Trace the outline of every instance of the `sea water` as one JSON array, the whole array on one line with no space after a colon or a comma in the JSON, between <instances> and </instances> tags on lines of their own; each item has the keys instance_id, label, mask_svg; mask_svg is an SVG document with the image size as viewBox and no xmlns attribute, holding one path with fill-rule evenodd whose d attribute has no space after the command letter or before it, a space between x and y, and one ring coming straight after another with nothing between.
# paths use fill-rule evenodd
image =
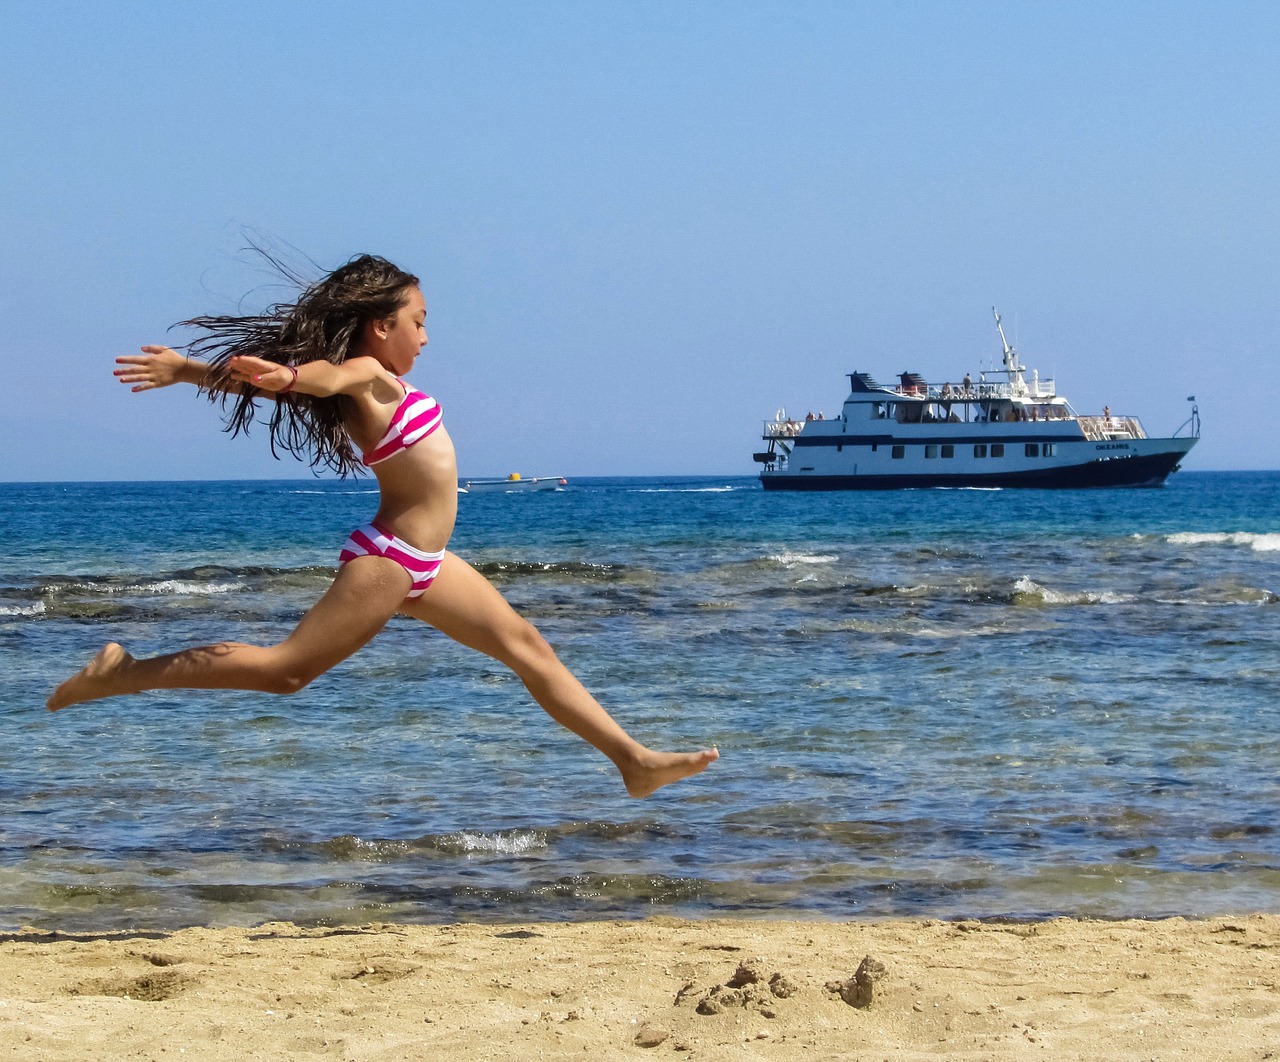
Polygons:
<instances>
[{"instance_id":1,"label":"sea water","mask_svg":"<svg viewBox=\"0 0 1280 1062\"><path fill-rule=\"evenodd\" d=\"M340 543L377 505L371 481L0 485L5 551L0 560L0 926L78 931L295 921L306 924L708 916L836 918L1134 916L1280 911L1280 748L1276 740L1280 674L1280 474L1177 473L1163 489L1092 491L943 490L823 494L764 493L753 478L579 480L557 493L463 496L453 548L489 577L629 731L656 749L719 748L723 758L701 776L632 802L606 759L549 720L506 669L415 621L398 617L364 650L292 698L240 692L162 691L44 712L48 691L110 639L141 655L224 639L266 643L280 639L328 585Z\"/></svg>"}]
</instances>

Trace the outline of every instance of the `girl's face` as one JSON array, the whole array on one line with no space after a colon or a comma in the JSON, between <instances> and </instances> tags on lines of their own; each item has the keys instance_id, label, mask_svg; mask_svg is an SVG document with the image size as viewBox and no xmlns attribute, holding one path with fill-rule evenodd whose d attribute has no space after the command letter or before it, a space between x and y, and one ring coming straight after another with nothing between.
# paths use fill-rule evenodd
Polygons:
<instances>
[{"instance_id":1,"label":"girl's face","mask_svg":"<svg viewBox=\"0 0 1280 1062\"><path fill-rule=\"evenodd\" d=\"M410 371L420 351L428 342L425 326L426 307L424 297L417 286L408 289L406 300L394 316L376 323L371 331L372 349L370 353L390 372L397 376L404 376Z\"/></svg>"}]
</instances>

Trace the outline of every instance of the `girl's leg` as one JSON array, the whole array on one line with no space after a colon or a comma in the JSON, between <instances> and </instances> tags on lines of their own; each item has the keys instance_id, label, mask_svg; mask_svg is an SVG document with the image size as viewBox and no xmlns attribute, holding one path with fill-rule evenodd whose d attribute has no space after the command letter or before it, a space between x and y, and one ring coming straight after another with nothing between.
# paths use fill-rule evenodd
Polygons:
<instances>
[{"instance_id":1,"label":"girl's leg","mask_svg":"<svg viewBox=\"0 0 1280 1062\"><path fill-rule=\"evenodd\" d=\"M492 585L461 558L448 552L434 582L422 597L403 602L402 611L432 625L456 641L491 656L512 669L548 714L608 757L618 768L631 796L645 797L660 787L699 772L719 756L715 749L685 754L655 752L638 743L625 732L558 659L552 649L532 625L517 614Z\"/></svg>"},{"instance_id":2,"label":"girl's leg","mask_svg":"<svg viewBox=\"0 0 1280 1062\"><path fill-rule=\"evenodd\" d=\"M241 689L283 694L297 691L366 644L398 609L411 585L410 576L395 562L378 557L362 557L343 566L331 586L284 641L268 647L226 642L147 659L136 659L115 643L105 646L84 669L60 685L46 703L51 711L84 701L160 688Z\"/></svg>"}]
</instances>

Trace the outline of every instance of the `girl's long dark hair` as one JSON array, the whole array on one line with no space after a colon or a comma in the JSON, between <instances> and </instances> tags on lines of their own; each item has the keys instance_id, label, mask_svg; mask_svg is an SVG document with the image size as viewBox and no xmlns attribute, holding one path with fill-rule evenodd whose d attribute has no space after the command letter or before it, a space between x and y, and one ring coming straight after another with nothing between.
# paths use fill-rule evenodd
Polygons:
<instances>
[{"instance_id":1,"label":"girl's long dark hair","mask_svg":"<svg viewBox=\"0 0 1280 1062\"><path fill-rule=\"evenodd\" d=\"M295 303L273 305L257 316L201 316L180 323L206 333L185 346L190 354L210 363L207 391L211 400L220 403L226 415L225 429L234 436L248 430L255 419L257 390L231 380L227 365L232 356L247 355L294 367L319 359L339 364L351 356L367 322L394 316L407 300L409 289L419 285L419 279L378 256L360 255L306 288ZM364 470L345 428L342 413L342 396L322 398L292 392L270 400L273 406L268 422L272 454L278 456L281 450L308 461L315 471L327 467L344 476ZM295 273L266 252L259 252L289 280L303 285Z\"/></svg>"}]
</instances>

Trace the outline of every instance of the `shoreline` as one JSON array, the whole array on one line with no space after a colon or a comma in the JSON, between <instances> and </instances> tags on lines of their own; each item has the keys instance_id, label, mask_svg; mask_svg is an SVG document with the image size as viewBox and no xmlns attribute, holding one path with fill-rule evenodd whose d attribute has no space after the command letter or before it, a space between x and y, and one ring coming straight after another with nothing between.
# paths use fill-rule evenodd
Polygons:
<instances>
[{"instance_id":1,"label":"shoreline","mask_svg":"<svg viewBox=\"0 0 1280 1062\"><path fill-rule=\"evenodd\" d=\"M0 1051L38 1059L276 1059L284 1057L375 1060L469 1058L869 1058L1263 1059L1280 1049L1280 914L1202 919L1097 921L1060 918L1040 922L904 920L862 922L650 919L643 921L300 927L291 923L161 932L67 934L32 930L0 935L6 977L0 999Z\"/></svg>"}]
</instances>

